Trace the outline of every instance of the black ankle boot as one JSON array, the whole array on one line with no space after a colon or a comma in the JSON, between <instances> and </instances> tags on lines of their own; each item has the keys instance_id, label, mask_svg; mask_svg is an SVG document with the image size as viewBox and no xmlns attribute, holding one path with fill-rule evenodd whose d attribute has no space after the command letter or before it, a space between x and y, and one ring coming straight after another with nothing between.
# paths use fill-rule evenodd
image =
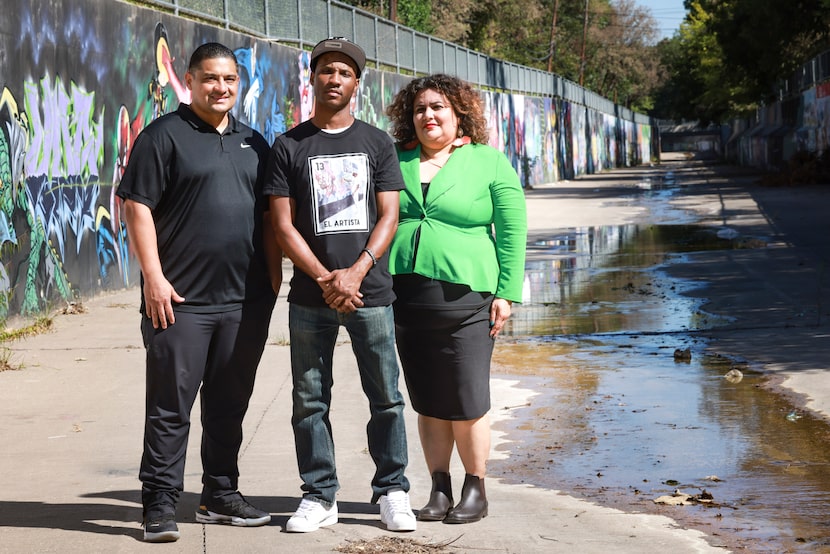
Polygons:
<instances>
[{"instance_id":1,"label":"black ankle boot","mask_svg":"<svg viewBox=\"0 0 830 554\"><path fill-rule=\"evenodd\" d=\"M449 511L444 519L444 523L451 523L456 524L477 522L488 515L488 506L483 478L480 478L474 475L466 474L462 492L462 496L460 501L454 508Z\"/></svg>"},{"instance_id":2,"label":"black ankle boot","mask_svg":"<svg viewBox=\"0 0 830 554\"><path fill-rule=\"evenodd\" d=\"M440 521L444 519L447 513L453 507L453 498L451 485L450 474L445 472L432 472L432 491L428 502L418 513L417 519L423 521Z\"/></svg>"}]
</instances>

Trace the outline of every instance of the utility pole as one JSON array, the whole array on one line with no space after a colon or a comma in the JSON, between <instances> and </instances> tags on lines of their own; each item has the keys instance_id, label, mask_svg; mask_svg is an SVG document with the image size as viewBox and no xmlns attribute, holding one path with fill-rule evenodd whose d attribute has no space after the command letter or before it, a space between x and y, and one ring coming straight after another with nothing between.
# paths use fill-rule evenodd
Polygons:
<instances>
[{"instance_id":1,"label":"utility pole","mask_svg":"<svg viewBox=\"0 0 830 554\"><path fill-rule=\"evenodd\" d=\"M559 0L555 0L554 7L551 30L550 47L549 45L550 50L549 54L547 70L549 73L553 71L553 65L554 59L556 55L556 40L555 36L556 32L557 20L559 5Z\"/></svg>"},{"instance_id":2,"label":"utility pole","mask_svg":"<svg viewBox=\"0 0 830 554\"><path fill-rule=\"evenodd\" d=\"M585 59L586 46L588 23L588 8L589 0L585 0L584 24L583 29L583 35L582 40L580 62L579 81L579 85L582 86L584 81Z\"/></svg>"},{"instance_id":3,"label":"utility pole","mask_svg":"<svg viewBox=\"0 0 830 554\"><path fill-rule=\"evenodd\" d=\"M397 0L392 0L390 1L389 12L389 19L394 22L397 22Z\"/></svg>"}]
</instances>

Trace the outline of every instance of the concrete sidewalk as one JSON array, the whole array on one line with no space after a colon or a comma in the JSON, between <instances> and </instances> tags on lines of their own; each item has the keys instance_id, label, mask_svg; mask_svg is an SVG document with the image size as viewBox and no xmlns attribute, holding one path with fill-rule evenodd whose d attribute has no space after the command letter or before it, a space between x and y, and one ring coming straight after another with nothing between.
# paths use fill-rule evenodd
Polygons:
<instances>
[{"instance_id":1,"label":"concrete sidewalk","mask_svg":"<svg viewBox=\"0 0 830 554\"><path fill-rule=\"evenodd\" d=\"M388 536L434 545L447 544L447 552L677 553L725 552L718 538L681 528L668 517L626 513L592 504L547 489L503 483L496 474L487 476L490 516L476 524L456 526L421 522L415 533L391 534L379 522L378 507L369 504L373 465L366 447L365 426L369 416L351 351L345 336L335 352L335 384L332 414L341 489L338 495L340 523L310 534L289 534L282 530L301 497L290 424L291 393L287 323L286 282L272 320L269 339L245 424L245 440L240 458L240 489L254 504L273 513L271 525L250 529L196 524L194 516L200 485L198 405L194 411L185 487L178 511L181 540L160 546L142 543L140 494L137 477L143 430L144 352L139 331L138 290L127 290L84 301L85 314L55 316L54 331L11 344L11 362L24 366L18 371L0 372L0 472L5 476L0 495L0 552L233 552L331 552L359 541ZM544 233L546 229L630 221L645 217L642 208L623 199L643 178L662 180L670 165L618 171L586 180L528 191L531 232ZM499 433L499 420L510 417L509 406L523 405L534 391L520 389L516 381L493 380L494 457L510 456L512 438ZM415 414L407 407L412 507L425 504L431 486L417 436ZM739 187L733 190L735 202L744 203L747 220L763 227L767 220ZM726 193L717 198L698 198L697 209L710 210L715 202L732 201ZM456 458L452 472L458 482L464 473Z\"/></svg>"}]
</instances>

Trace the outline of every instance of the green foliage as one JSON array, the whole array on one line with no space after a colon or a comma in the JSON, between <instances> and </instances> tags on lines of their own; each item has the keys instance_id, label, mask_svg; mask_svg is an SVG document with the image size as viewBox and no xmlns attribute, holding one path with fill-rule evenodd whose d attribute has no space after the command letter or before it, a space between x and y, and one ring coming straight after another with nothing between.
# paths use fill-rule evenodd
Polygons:
<instances>
[{"instance_id":1,"label":"green foliage","mask_svg":"<svg viewBox=\"0 0 830 554\"><path fill-rule=\"evenodd\" d=\"M657 52L663 65L667 70L669 77L657 96L654 115L663 119L688 120L700 120L703 124L720 120L732 110L730 106L730 95L725 86L726 72L723 62L723 55L716 37L707 31L713 15L701 7L698 2L692 2L691 9L677 34L672 38L658 44Z\"/></svg>"},{"instance_id":2,"label":"green foliage","mask_svg":"<svg viewBox=\"0 0 830 554\"><path fill-rule=\"evenodd\" d=\"M549 25L543 11L542 3L536 0L482 0L476 4L470 16L470 29L465 46L480 51L497 58L537 68L548 53Z\"/></svg>"},{"instance_id":3,"label":"green foliage","mask_svg":"<svg viewBox=\"0 0 830 554\"><path fill-rule=\"evenodd\" d=\"M618 0L611 6L596 6L598 11L593 14L595 24L589 27L586 49L586 62L584 85L600 94L637 111L647 111L653 104L653 91L663 79L663 73L654 54L654 44L657 34L657 23L651 15L632 0Z\"/></svg>"},{"instance_id":4,"label":"green foliage","mask_svg":"<svg viewBox=\"0 0 830 554\"><path fill-rule=\"evenodd\" d=\"M397 14L396 21L405 26L426 34L433 34L434 26L431 17L433 0L427 0L391 0L341 0L345 3L391 19L393 3Z\"/></svg>"},{"instance_id":5,"label":"green foliage","mask_svg":"<svg viewBox=\"0 0 830 554\"><path fill-rule=\"evenodd\" d=\"M657 42L657 21L634 0L397 0L397 19L401 24L503 60L551 71L630 108L661 118L720 122L733 117L743 117L775 93L779 84L801 65L830 46L830 0L685 0L687 15L679 31L671 38ZM388 18L392 0L346 0L350 3Z\"/></svg>"},{"instance_id":6,"label":"green foliage","mask_svg":"<svg viewBox=\"0 0 830 554\"><path fill-rule=\"evenodd\" d=\"M429 0L398 0L397 8L398 22L417 31L427 34L433 34L435 26L430 18L431 14L432 2Z\"/></svg>"},{"instance_id":7,"label":"green foliage","mask_svg":"<svg viewBox=\"0 0 830 554\"><path fill-rule=\"evenodd\" d=\"M829 47L828 23L830 19L830 0L686 0L688 13L679 34L658 49L660 58L671 76L659 92L653 116L671 119L696 119L704 122L720 122L733 117L741 117L753 111L759 103L773 98L781 81L790 77L798 67Z\"/></svg>"},{"instance_id":8,"label":"green foliage","mask_svg":"<svg viewBox=\"0 0 830 554\"><path fill-rule=\"evenodd\" d=\"M726 75L728 86L734 88L736 102L750 102L771 97L778 82L790 76L796 68L827 47L828 30L827 25L830 20L830 10L819 0L735 0L728 2L709 0L698 0L701 9L709 11L711 18L708 22L706 31L717 39L722 52L723 63L731 69Z\"/></svg>"}]
</instances>

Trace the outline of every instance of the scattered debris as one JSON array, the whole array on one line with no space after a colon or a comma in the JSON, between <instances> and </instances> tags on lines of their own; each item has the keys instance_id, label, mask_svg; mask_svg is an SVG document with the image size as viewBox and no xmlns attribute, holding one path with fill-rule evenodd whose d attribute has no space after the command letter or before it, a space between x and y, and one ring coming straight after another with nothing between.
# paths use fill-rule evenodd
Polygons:
<instances>
[{"instance_id":1,"label":"scattered debris","mask_svg":"<svg viewBox=\"0 0 830 554\"><path fill-rule=\"evenodd\" d=\"M654 503L659 504L681 506L686 505L690 505L694 503L693 498L691 495L676 491L671 495L667 495L661 496L653 500Z\"/></svg>"},{"instance_id":2,"label":"scattered debris","mask_svg":"<svg viewBox=\"0 0 830 554\"><path fill-rule=\"evenodd\" d=\"M503 406L502 410L509 410L532 406L530 402L526 402L521 404L513 405Z\"/></svg>"},{"instance_id":3,"label":"scattered debris","mask_svg":"<svg viewBox=\"0 0 830 554\"><path fill-rule=\"evenodd\" d=\"M675 361L679 361L688 362L692 359L691 351L690 347L683 349L675 349L674 353L674 357Z\"/></svg>"},{"instance_id":4,"label":"scattered debris","mask_svg":"<svg viewBox=\"0 0 830 554\"><path fill-rule=\"evenodd\" d=\"M5 329L0 326L0 342L10 341L25 338L43 333L51 329L53 324L53 318L48 316L38 316L33 322L23 327L9 330Z\"/></svg>"},{"instance_id":5,"label":"scattered debris","mask_svg":"<svg viewBox=\"0 0 830 554\"><path fill-rule=\"evenodd\" d=\"M699 502L708 504L713 503L714 499L713 495L704 489L701 493L695 496L696 500Z\"/></svg>"},{"instance_id":6,"label":"scattered debris","mask_svg":"<svg viewBox=\"0 0 830 554\"><path fill-rule=\"evenodd\" d=\"M372 539L349 541L344 545L338 545L334 551L349 554L365 554L369 553L384 554L422 554L445 553L450 551L447 547L462 537L437 543L423 543L416 540L396 537L383 536Z\"/></svg>"},{"instance_id":7,"label":"scattered debris","mask_svg":"<svg viewBox=\"0 0 830 554\"><path fill-rule=\"evenodd\" d=\"M675 505L682 506L696 504L713 504L714 499L713 495L704 489L701 493L694 495L687 494L682 492L678 489L673 494L661 496L653 500L654 503L668 505Z\"/></svg>"},{"instance_id":8,"label":"scattered debris","mask_svg":"<svg viewBox=\"0 0 830 554\"><path fill-rule=\"evenodd\" d=\"M0 346L0 372L4 371L8 371L20 369L20 366L13 363L12 362L13 351L5 346Z\"/></svg>"},{"instance_id":9,"label":"scattered debris","mask_svg":"<svg viewBox=\"0 0 830 554\"><path fill-rule=\"evenodd\" d=\"M797 420L802 418L803 417L797 410L793 410L787 414L786 419L789 421L797 421Z\"/></svg>"},{"instance_id":10,"label":"scattered debris","mask_svg":"<svg viewBox=\"0 0 830 554\"><path fill-rule=\"evenodd\" d=\"M730 383L735 384L740 382L743 378L743 373L739 370L733 368L724 375L724 378Z\"/></svg>"},{"instance_id":11,"label":"scattered debris","mask_svg":"<svg viewBox=\"0 0 830 554\"><path fill-rule=\"evenodd\" d=\"M735 239L740 236L740 233L736 230L732 228L726 227L722 227L717 232L717 237L723 239L727 240L731 240Z\"/></svg>"},{"instance_id":12,"label":"scattered debris","mask_svg":"<svg viewBox=\"0 0 830 554\"><path fill-rule=\"evenodd\" d=\"M768 244L767 240L760 238L749 237L751 238L742 238L736 241L735 245L737 249L755 249L766 248Z\"/></svg>"},{"instance_id":13,"label":"scattered debris","mask_svg":"<svg viewBox=\"0 0 830 554\"><path fill-rule=\"evenodd\" d=\"M65 315L73 315L82 314L87 312L87 310L82 303L78 302L69 302L60 312Z\"/></svg>"}]
</instances>

